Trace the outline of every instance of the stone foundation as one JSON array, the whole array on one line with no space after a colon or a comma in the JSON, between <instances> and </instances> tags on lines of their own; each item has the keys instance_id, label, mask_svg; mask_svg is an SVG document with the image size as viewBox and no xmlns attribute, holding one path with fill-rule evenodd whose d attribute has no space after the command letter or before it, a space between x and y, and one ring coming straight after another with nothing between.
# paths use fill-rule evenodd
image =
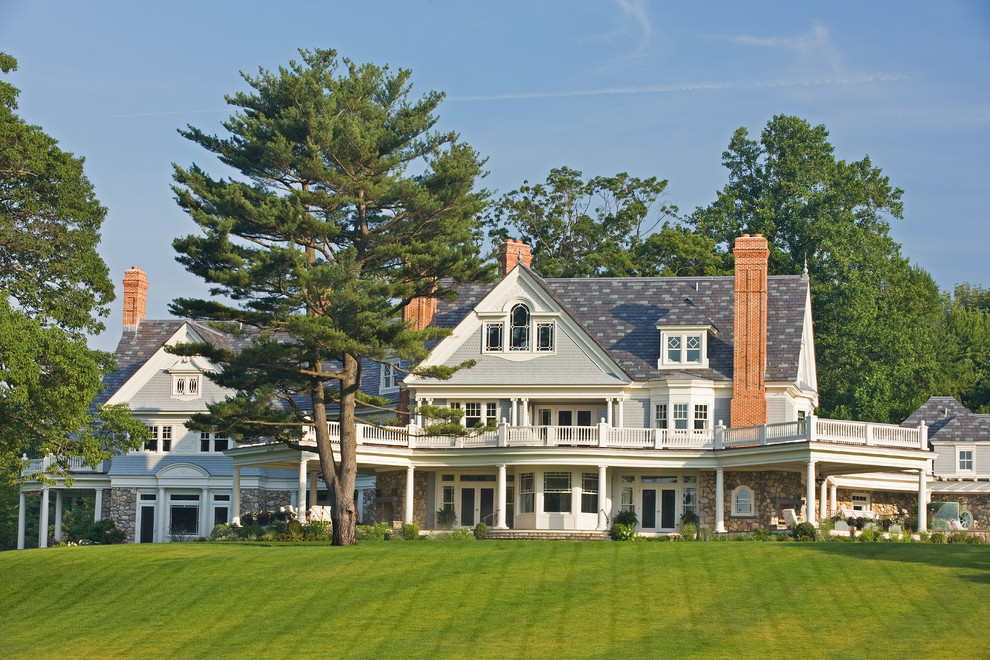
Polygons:
<instances>
[{"instance_id":1,"label":"stone foundation","mask_svg":"<svg viewBox=\"0 0 990 660\"><path fill-rule=\"evenodd\" d=\"M291 500L291 491L259 489L242 489L240 490L241 508L240 514L251 513L257 513L261 511L277 511L282 507L286 507L290 506Z\"/></svg>"},{"instance_id":2,"label":"stone foundation","mask_svg":"<svg viewBox=\"0 0 990 660\"><path fill-rule=\"evenodd\" d=\"M138 494L135 488L111 488L104 491L103 510L103 517L113 519L117 528L123 532L127 543L133 543L136 535L136 523Z\"/></svg>"},{"instance_id":3,"label":"stone foundation","mask_svg":"<svg viewBox=\"0 0 990 660\"><path fill-rule=\"evenodd\" d=\"M971 529L978 530L990 530L990 493L937 493L932 495L931 502L959 502L960 512L964 510L969 511L973 517L973 525Z\"/></svg>"},{"instance_id":4,"label":"stone foundation","mask_svg":"<svg viewBox=\"0 0 990 660\"><path fill-rule=\"evenodd\" d=\"M405 520L404 511L406 480L406 470L376 473L376 484L378 493L374 517L378 521L389 522ZM414 473L413 514L413 521L422 528L426 527L428 507L427 498L429 489L428 479L429 475L425 472L418 471Z\"/></svg>"},{"instance_id":5,"label":"stone foundation","mask_svg":"<svg viewBox=\"0 0 990 660\"><path fill-rule=\"evenodd\" d=\"M783 527L783 509L793 508L801 515L805 509L805 487L800 473L772 471L748 472L733 472L727 471L723 473L724 499L723 518L727 532L749 532L758 529L775 529ZM701 526L715 529L716 476L714 471L702 471L699 480L699 517ZM732 493L738 486L746 486L753 490L754 511L752 516L732 516Z\"/></svg>"},{"instance_id":6,"label":"stone foundation","mask_svg":"<svg viewBox=\"0 0 990 660\"><path fill-rule=\"evenodd\" d=\"M865 491L861 489L853 489L837 488L837 511L830 511L830 515L835 515L840 509L853 509L852 494L868 493L870 497L870 510L874 511L882 518L906 518L917 512L918 492Z\"/></svg>"}]
</instances>

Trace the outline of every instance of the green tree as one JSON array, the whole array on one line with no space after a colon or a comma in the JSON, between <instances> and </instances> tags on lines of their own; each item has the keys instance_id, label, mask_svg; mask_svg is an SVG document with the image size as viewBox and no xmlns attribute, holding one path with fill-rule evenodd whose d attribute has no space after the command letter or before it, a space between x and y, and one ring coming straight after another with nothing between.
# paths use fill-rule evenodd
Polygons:
<instances>
[{"instance_id":1,"label":"green tree","mask_svg":"<svg viewBox=\"0 0 990 660\"><path fill-rule=\"evenodd\" d=\"M491 275L478 255L476 216L483 210L487 195L473 190L484 163L455 134L432 131L442 94L434 92L410 101L409 71L339 60L333 50L300 51L302 62L244 79L253 90L226 97L238 110L223 125L230 137L213 137L191 127L181 133L242 174L239 179L213 179L197 166L174 168L176 199L203 231L173 242L185 267L211 284L226 301L178 299L171 305L175 313L251 330L250 345L239 352L192 344L176 350L205 355L224 365L213 380L237 393L193 420L193 428L220 429L239 439L273 438L296 448L304 425L314 427L322 474L331 492L334 545L355 543L356 408L373 402L360 394L362 359L383 361L394 355L416 361L427 355L423 342L447 334L438 329L415 330L401 321L404 309L415 297L453 299L456 285ZM340 425L339 463L334 458L326 421L331 406L338 406ZM424 375L448 378L452 370L433 369Z\"/></svg>"},{"instance_id":2,"label":"green tree","mask_svg":"<svg viewBox=\"0 0 990 660\"><path fill-rule=\"evenodd\" d=\"M504 240L513 232L533 248L533 269L543 277L626 276L644 274L643 270L660 271L664 267L648 260L661 253L654 247L643 247L644 240L667 218L676 217L677 208L660 202L668 182L654 177L642 179L623 173L610 177L600 176L585 180L581 172L566 167L552 169L543 185L526 183L501 198L486 217L492 239Z\"/></svg>"},{"instance_id":3,"label":"green tree","mask_svg":"<svg viewBox=\"0 0 990 660\"><path fill-rule=\"evenodd\" d=\"M61 461L54 469L65 468L69 458L78 457L93 465L142 440L145 427L131 418L125 406L105 407L92 411L90 407L101 386L102 377L114 368L113 355L87 348L86 333L100 332L114 294L107 269L97 250L105 209L99 204L83 171L83 160L59 149L56 141L36 126L27 125L15 112L18 89L0 81L0 302L0 467L6 472L19 469L21 453L52 454ZM0 68L5 74L16 69L16 59L0 53Z\"/></svg>"},{"instance_id":4,"label":"green tree","mask_svg":"<svg viewBox=\"0 0 990 660\"><path fill-rule=\"evenodd\" d=\"M953 297L946 294L944 312L938 330L938 362L940 366L939 389L933 393L954 396L971 410L980 413L990 412L990 310L979 307L980 289L966 284L956 286Z\"/></svg>"},{"instance_id":5,"label":"green tree","mask_svg":"<svg viewBox=\"0 0 990 660\"><path fill-rule=\"evenodd\" d=\"M890 220L903 218L902 192L867 158L850 163L836 159L825 128L795 117L777 116L770 120L757 141L750 138L745 128L737 129L722 160L729 171L729 182L711 205L696 210L687 221L697 232L718 242L727 266L731 261L731 241L741 233L761 233L769 239L771 251L769 267L770 274L797 274L806 264L811 278L821 410L827 416L898 422L924 401L935 386L938 371L934 335L941 310L939 291L928 273L910 264L900 253L900 246L889 236Z\"/></svg>"}]
</instances>

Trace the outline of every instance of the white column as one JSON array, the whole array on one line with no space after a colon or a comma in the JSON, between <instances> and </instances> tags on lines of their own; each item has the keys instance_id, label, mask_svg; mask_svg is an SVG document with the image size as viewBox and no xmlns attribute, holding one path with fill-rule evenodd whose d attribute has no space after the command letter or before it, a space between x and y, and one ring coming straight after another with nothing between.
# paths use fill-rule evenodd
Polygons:
<instances>
[{"instance_id":1,"label":"white column","mask_svg":"<svg viewBox=\"0 0 990 660\"><path fill-rule=\"evenodd\" d=\"M94 514L94 522L98 522L102 519L103 497L104 488L96 488L95 491Z\"/></svg>"},{"instance_id":2,"label":"white column","mask_svg":"<svg viewBox=\"0 0 990 660\"><path fill-rule=\"evenodd\" d=\"M520 420L520 426L530 426L530 416L529 411L528 398L521 398L522 410L522 420Z\"/></svg>"},{"instance_id":3,"label":"white column","mask_svg":"<svg viewBox=\"0 0 990 660\"><path fill-rule=\"evenodd\" d=\"M19 498L18 519L17 538L17 549L25 549L26 511L26 496L24 491L19 491Z\"/></svg>"},{"instance_id":4,"label":"white column","mask_svg":"<svg viewBox=\"0 0 990 660\"><path fill-rule=\"evenodd\" d=\"M607 496L607 483L606 476L607 466L603 465L598 465L598 499L599 509L597 513L598 519L596 529L601 530L606 529L607 523L606 518Z\"/></svg>"},{"instance_id":5,"label":"white column","mask_svg":"<svg viewBox=\"0 0 990 660\"><path fill-rule=\"evenodd\" d=\"M506 464L498 464L497 481L496 506L496 520L495 529L507 529L506 518Z\"/></svg>"},{"instance_id":6,"label":"white column","mask_svg":"<svg viewBox=\"0 0 990 660\"><path fill-rule=\"evenodd\" d=\"M918 498L918 528L919 532L923 531L927 531L928 527L927 516L927 477L926 470L922 469L919 473Z\"/></svg>"},{"instance_id":7,"label":"white column","mask_svg":"<svg viewBox=\"0 0 990 660\"><path fill-rule=\"evenodd\" d=\"M809 460L806 465L807 469L806 480L807 480L806 487L806 518L808 522L815 523L815 472L816 464L814 460Z\"/></svg>"},{"instance_id":8,"label":"white column","mask_svg":"<svg viewBox=\"0 0 990 660\"><path fill-rule=\"evenodd\" d=\"M830 490L829 494L830 506L830 512L833 516L838 514L837 499L837 485L834 480L830 480Z\"/></svg>"},{"instance_id":9,"label":"white column","mask_svg":"<svg viewBox=\"0 0 990 660\"><path fill-rule=\"evenodd\" d=\"M208 528L209 522L208 524L209 504L209 489L206 487L201 488L200 507L200 511L199 536L204 537L208 536L212 529Z\"/></svg>"},{"instance_id":10,"label":"white column","mask_svg":"<svg viewBox=\"0 0 990 660\"><path fill-rule=\"evenodd\" d=\"M64 508L63 491L59 488L56 493L55 521L54 526L54 538L57 542L61 542L62 538L62 524Z\"/></svg>"},{"instance_id":11,"label":"white column","mask_svg":"<svg viewBox=\"0 0 990 660\"><path fill-rule=\"evenodd\" d=\"M47 548L48 534L49 510L49 491L48 487L43 487L41 495L41 502L39 528L39 539L38 548Z\"/></svg>"},{"instance_id":12,"label":"white column","mask_svg":"<svg viewBox=\"0 0 990 660\"><path fill-rule=\"evenodd\" d=\"M307 476L307 467L308 459L300 458L298 480L297 505L297 511L296 518L301 523L306 523L306 498Z\"/></svg>"},{"instance_id":13,"label":"white column","mask_svg":"<svg viewBox=\"0 0 990 660\"><path fill-rule=\"evenodd\" d=\"M610 398L606 398L606 421L609 426L613 426L613 405L614 399Z\"/></svg>"},{"instance_id":14,"label":"white column","mask_svg":"<svg viewBox=\"0 0 990 660\"><path fill-rule=\"evenodd\" d=\"M231 520L233 524L240 525L241 502L240 493L240 482L241 466L235 466L233 470L232 493L232 516Z\"/></svg>"},{"instance_id":15,"label":"white column","mask_svg":"<svg viewBox=\"0 0 990 660\"><path fill-rule=\"evenodd\" d=\"M624 427L624 401L622 397L617 400L617 405L618 409L616 418L615 422L617 427Z\"/></svg>"},{"instance_id":16,"label":"white column","mask_svg":"<svg viewBox=\"0 0 990 660\"><path fill-rule=\"evenodd\" d=\"M724 476L722 468L716 468L715 503L715 532L720 533L726 533L724 518Z\"/></svg>"},{"instance_id":17,"label":"white column","mask_svg":"<svg viewBox=\"0 0 990 660\"><path fill-rule=\"evenodd\" d=\"M414 466L410 465L407 468L405 495L404 512L404 523L413 523L414 485Z\"/></svg>"},{"instance_id":18,"label":"white column","mask_svg":"<svg viewBox=\"0 0 990 660\"><path fill-rule=\"evenodd\" d=\"M828 517L827 506L827 485L828 479L826 478L822 483L820 489L819 516L819 520L823 520Z\"/></svg>"},{"instance_id":19,"label":"white column","mask_svg":"<svg viewBox=\"0 0 990 660\"><path fill-rule=\"evenodd\" d=\"M511 405L510 424L513 426L519 426L519 403L518 398L511 398Z\"/></svg>"},{"instance_id":20,"label":"white column","mask_svg":"<svg viewBox=\"0 0 990 660\"><path fill-rule=\"evenodd\" d=\"M157 492L156 510L157 516L157 535L156 542L165 542L166 538L166 524L168 512L168 502L167 502L164 488L160 487Z\"/></svg>"}]
</instances>

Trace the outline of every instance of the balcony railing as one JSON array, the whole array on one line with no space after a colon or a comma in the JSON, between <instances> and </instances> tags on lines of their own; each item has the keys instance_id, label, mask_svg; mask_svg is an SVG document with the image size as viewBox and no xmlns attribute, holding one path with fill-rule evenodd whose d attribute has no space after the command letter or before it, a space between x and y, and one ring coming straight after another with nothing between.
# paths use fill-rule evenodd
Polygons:
<instances>
[{"instance_id":1,"label":"balcony railing","mask_svg":"<svg viewBox=\"0 0 990 660\"><path fill-rule=\"evenodd\" d=\"M604 422L594 426L511 426L504 422L495 429L464 436L440 436L428 435L414 425L403 427L378 427L360 423L356 424L357 444L362 445L433 449L458 448L535 447L600 447L604 448L669 450L673 449L716 450L774 445L797 442L817 442L905 449L927 449L927 430L925 426L906 428L894 425L823 419L811 416L803 420L757 426L730 428L719 426L713 429L697 430L613 427ZM339 442L339 423L329 422L329 431L333 443ZM313 441L311 430L306 439Z\"/></svg>"},{"instance_id":2,"label":"balcony railing","mask_svg":"<svg viewBox=\"0 0 990 660\"><path fill-rule=\"evenodd\" d=\"M41 472L47 472L51 466L56 465L57 460L53 455L49 455L44 458L38 459L28 459L26 465L22 471L22 476L27 476ZM101 473L106 471L106 466L108 462L102 461L97 465L96 469L86 463L80 458L68 458L68 468L70 472L75 473L87 472L94 473Z\"/></svg>"}]
</instances>

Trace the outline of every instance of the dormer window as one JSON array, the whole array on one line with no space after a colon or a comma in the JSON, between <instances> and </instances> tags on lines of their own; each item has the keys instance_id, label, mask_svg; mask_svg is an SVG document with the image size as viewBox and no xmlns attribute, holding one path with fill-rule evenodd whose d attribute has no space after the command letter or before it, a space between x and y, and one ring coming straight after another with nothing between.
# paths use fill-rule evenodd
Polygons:
<instances>
[{"instance_id":1,"label":"dormer window","mask_svg":"<svg viewBox=\"0 0 990 660\"><path fill-rule=\"evenodd\" d=\"M520 302L512 306L504 320L485 322L483 326L483 348L485 353L508 352L517 354L534 353L552 353L555 349L555 320L543 320L550 314L542 313L533 314L526 303Z\"/></svg>"},{"instance_id":2,"label":"dormer window","mask_svg":"<svg viewBox=\"0 0 990 660\"><path fill-rule=\"evenodd\" d=\"M687 368L708 367L708 362L706 349L707 333L705 329L693 329L661 329L663 351L658 366L662 368Z\"/></svg>"},{"instance_id":3,"label":"dormer window","mask_svg":"<svg viewBox=\"0 0 990 660\"><path fill-rule=\"evenodd\" d=\"M380 385L379 389L380 393L392 392L397 390L399 381L398 370L395 364L386 362L380 363Z\"/></svg>"},{"instance_id":4,"label":"dormer window","mask_svg":"<svg viewBox=\"0 0 990 660\"><path fill-rule=\"evenodd\" d=\"M173 396L186 397L194 397L198 396L199 390L199 375L191 376L183 374L173 374L172 381L172 392Z\"/></svg>"}]
</instances>

